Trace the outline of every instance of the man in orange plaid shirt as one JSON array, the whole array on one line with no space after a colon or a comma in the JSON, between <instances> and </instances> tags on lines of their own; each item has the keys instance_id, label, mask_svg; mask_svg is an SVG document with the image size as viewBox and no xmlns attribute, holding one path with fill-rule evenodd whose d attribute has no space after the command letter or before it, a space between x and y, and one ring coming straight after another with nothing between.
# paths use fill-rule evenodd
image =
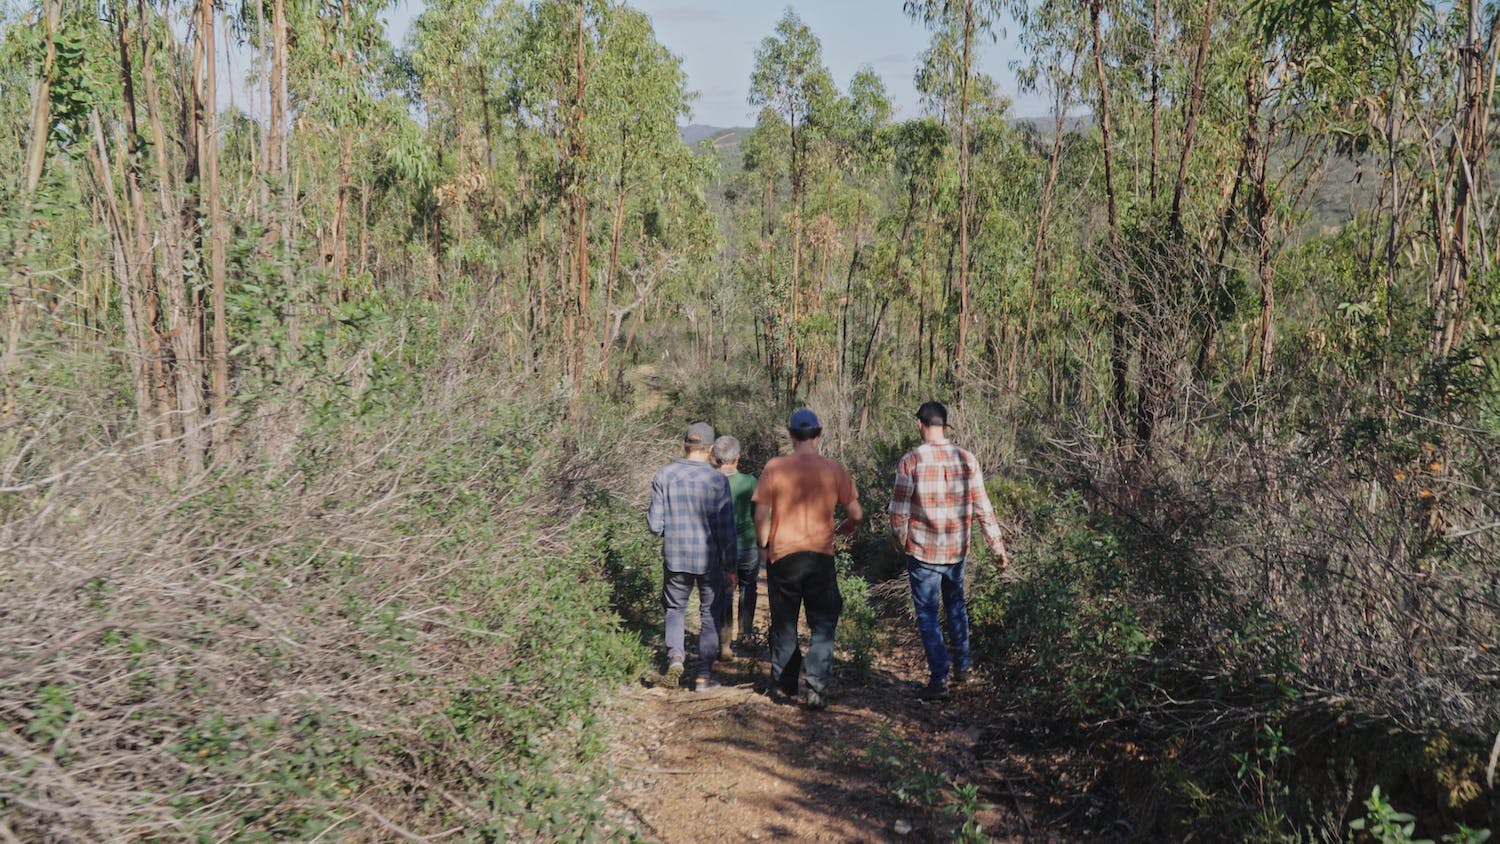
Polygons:
<instances>
[{"instance_id":1,"label":"man in orange plaid shirt","mask_svg":"<svg viewBox=\"0 0 1500 844\"><path fill-rule=\"evenodd\" d=\"M1004 569L1010 562L1000 527L984 485L981 468L974 455L948 441L947 409L940 402L928 401L917 412L923 443L904 455L897 467L889 513L895 545L905 556L918 627L929 666L930 681L918 691L918 697L929 700L945 698L949 695L950 654L943 635L945 628L952 648L952 682L967 683L970 668L969 623L964 591L965 564L969 553L971 524L977 517L986 539ZM939 623L939 605L943 608L943 625Z\"/></svg>"}]
</instances>

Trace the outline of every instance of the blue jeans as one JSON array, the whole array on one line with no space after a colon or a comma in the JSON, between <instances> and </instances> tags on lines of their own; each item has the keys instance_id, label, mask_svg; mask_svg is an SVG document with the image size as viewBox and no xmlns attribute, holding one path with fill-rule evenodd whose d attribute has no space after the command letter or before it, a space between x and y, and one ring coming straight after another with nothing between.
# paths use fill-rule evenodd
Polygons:
<instances>
[{"instance_id":1,"label":"blue jeans","mask_svg":"<svg viewBox=\"0 0 1500 844\"><path fill-rule=\"evenodd\" d=\"M970 667L969 622L964 591L965 560L951 565L929 565L907 554L906 561L918 629L928 662L931 681L946 682L950 669L950 653L943 636L945 628L952 650L952 666L965 671ZM942 627L939 621L940 600L944 616Z\"/></svg>"},{"instance_id":2,"label":"blue jeans","mask_svg":"<svg viewBox=\"0 0 1500 844\"><path fill-rule=\"evenodd\" d=\"M683 661L685 652L685 616L690 596L696 589L700 602L700 631L698 639L699 664L697 673L699 677L707 677L719 652L719 639L714 617L716 593L721 591L721 577L717 571L702 575L665 570L661 598L665 613L665 638L669 663Z\"/></svg>"}]
</instances>

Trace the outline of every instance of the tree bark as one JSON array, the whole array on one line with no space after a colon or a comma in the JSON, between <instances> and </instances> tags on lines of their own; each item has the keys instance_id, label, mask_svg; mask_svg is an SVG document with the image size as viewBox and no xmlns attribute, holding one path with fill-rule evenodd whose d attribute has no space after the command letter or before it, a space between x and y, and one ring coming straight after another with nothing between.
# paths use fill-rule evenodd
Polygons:
<instances>
[{"instance_id":1,"label":"tree bark","mask_svg":"<svg viewBox=\"0 0 1500 844\"><path fill-rule=\"evenodd\" d=\"M227 228L220 191L217 109L216 40L215 20L212 0L199 0L197 34L200 45L201 77L197 107L199 114L199 157L202 168L201 202L206 199L206 216L209 223L208 272L213 320L210 347L211 373L211 415L217 419L226 413L229 388L227 317L226 306L226 254ZM223 426L216 426L210 440L216 449L223 446Z\"/></svg>"},{"instance_id":2,"label":"tree bark","mask_svg":"<svg viewBox=\"0 0 1500 844\"><path fill-rule=\"evenodd\" d=\"M585 338L591 334L590 313L588 227L588 198L584 183L587 152L585 135L586 107L584 99L587 79L585 63L585 1L578 0L576 11L574 65L573 116L571 120L568 155L569 159L572 218L573 254L573 277L576 294L577 332L567 341L574 346L570 369L575 390L580 390L585 364Z\"/></svg>"},{"instance_id":3,"label":"tree bark","mask_svg":"<svg viewBox=\"0 0 1500 844\"><path fill-rule=\"evenodd\" d=\"M1105 185L1109 248L1112 261L1117 266L1120 255L1118 213L1114 182L1108 85L1102 55L1102 41L1101 24L1102 0L1091 0L1089 7L1092 37L1092 50L1098 89L1098 118L1101 135ZM1116 302L1111 319L1109 353L1112 387L1112 405L1116 429L1122 436L1126 429L1130 354L1126 337L1125 302ZM1128 442L1126 448L1128 458L1130 450Z\"/></svg>"},{"instance_id":4,"label":"tree bark","mask_svg":"<svg viewBox=\"0 0 1500 844\"><path fill-rule=\"evenodd\" d=\"M1062 145L1066 118L1071 102L1072 82L1076 77L1082 48L1074 50L1072 63L1067 79L1059 86L1055 103L1054 137L1038 213L1037 231L1034 239L1033 260L1026 318L1021 341L1023 345L1022 358L1028 359L1033 336L1035 312L1046 264L1046 248L1049 235L1052 206L1060 165ZM1009 377L1011 392L1018 390L1018 373L1013 370Z\"/></svg>"},{"instance_id":5,"label":"tree bark","mask_svg":"<svg viewBox=\"0 0 1500 844\"><path fill-rule=\"evenodd\" d=\"M967 354L970 301L969 268L969 230L972 200L970 194L970 153L968 141L972 44L975 26L974 0L964 0L963 20L959 122L959 214L958 265L960 306L954 365L956 412L962 418L965 400L965 373Z\"/></svg>"},{"instance_id":6,"label":"tree bark","mask_svg":"<svg viewBox=\"0 0 1500 844\"><path fill-rule=\"evenodd\" d=\"M1174 186L1169 228L1175 233L1181 233L1181 208L1192 151L1194 145L1203 96L1203 79L1210 36L1214 20L1214 0L1208 0L1205 8L1204 17L1193 68L1193 80L1184 123L1184 134L1178 170Z\"/></svg>"},{"instance_id":7,"label":"tree bark","mask_svg":"<svg viewBox=\"0 0 1500 844\"><path fill-rule=\"evenodd\" d=\"M56 67L56 34L60 24L62 5L60 0L55 0L47 6L43 19L45 44L41 71L33 86L31 116L26 150L20 206L21 215L20 230L12 257L13 277L6 295L3 345L0 349L0 378L4 384L0 419L12 418L18 411L17 372L20 366L21 340L26 331L27 313L32 298L29 253L31 233L31 200L39 185L44 168L51 127L50 93Z\"/></svg>"}]
</instances>

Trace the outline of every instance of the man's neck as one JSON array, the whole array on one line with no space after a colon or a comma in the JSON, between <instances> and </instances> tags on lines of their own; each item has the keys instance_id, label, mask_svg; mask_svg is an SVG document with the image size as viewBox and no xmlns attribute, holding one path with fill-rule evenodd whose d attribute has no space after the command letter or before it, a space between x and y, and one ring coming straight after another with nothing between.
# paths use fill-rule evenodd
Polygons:
<instances>
[{"instance_id":1,"label":"man's neck","mask_svg":"<svg viewBox=\"0 0 1500 844\"><path fill-rule=\"evenodd\" d=\"M941 445L949 444L949 441L944 430L940 428L929 428L924 430L924 444Z\"/></svg>"},{"instance_id":2,"label":"man's neck","mask_svg":"<svg viewBox=\"0 0 1500 844\"><path fill-rule=\"evenodd\" d=\"M814 440L801 441L793 440L793 453L799 455L819 455L818 442L815 438Z\"/></svg>"},{"instance_id":3,"label":"man's neck","mask_svg":"<svg viewBox=\"0 0 1500 844\"><path fill-rule=\"evenodd\" d=\"M710 456L706 453L686 452L682 459L691 462L710 463Z\"/></svg>"}]
</instances>

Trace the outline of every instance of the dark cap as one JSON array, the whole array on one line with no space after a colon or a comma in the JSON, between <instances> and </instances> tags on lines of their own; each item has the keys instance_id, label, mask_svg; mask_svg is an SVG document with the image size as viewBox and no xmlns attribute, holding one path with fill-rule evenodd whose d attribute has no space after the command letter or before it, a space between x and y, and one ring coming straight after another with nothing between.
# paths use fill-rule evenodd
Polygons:
<instances>
[{"instance_id":1,"label":"dark cap","mask_svg":"<svg viewBox=\"0 0 1500 844\"><path fill-rule=\"evenodd\" d=\"M700 421L691 423L687 427L684 439L685 445L704 448L710 448L716 438L715 430L710 424Z\"/></svg>"},{"instance_id":2,"label":"dark cap","mask_svg":"<svg viewBox=\"0 0 1500 844\"><path fill-rule=\"evenodd\" d=\"M820 421L814 412L806 408L802 408L793 412L789 418L787 425L788 430L792 432L808 432L816 430L821 430L822 426Z\"/></svg>"},{"instance_id":3,"label":"dark cap","mask_svg":"<svg viewBox=\"0 0 1500 844\"><path fill-rule=\"evenodd\" d=\"M929 401L922 404L915 415L925 426L932 427L936 426L947 427L948 410L942 403L935 401Z\"/></svg>"}]
</instances>

